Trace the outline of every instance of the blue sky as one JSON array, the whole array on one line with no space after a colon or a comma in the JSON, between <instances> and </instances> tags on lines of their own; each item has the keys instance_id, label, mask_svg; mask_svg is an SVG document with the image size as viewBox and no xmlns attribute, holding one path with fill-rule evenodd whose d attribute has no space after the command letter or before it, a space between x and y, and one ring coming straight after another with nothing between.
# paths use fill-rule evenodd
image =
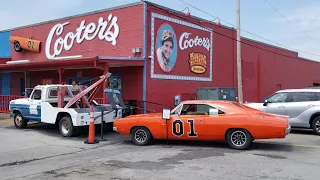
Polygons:
<instances>
[{"instance_id":1,"label":"blue sky","mask_svg":"<svg viewBox=\"0 0 320 180\"><path fill-rule=\"evenodd\" d=\"M241 35L247 37L260 41L279 46L282 45L287 49L299 51L299 56L315 60L320 61L320 0L267 0L291 22L290 23L277 13L267 4L265 0L241 0L241 28L255 34L274 42L272 43L245 32L241 30ZM116 6L138 1L140 0L45 0L14 0L1 0L0 15L1 19L0 30L3 30L20 26L58 18ZM212 15L221 19L221 23L228 26L236 25L236 0L182 0ZM149 0L152 2L178 10L183 10L187 5L177 0ZM189 6L190 11L192 15L204 18L210 20L214 18Z\"/></svg>"}]
</instances>

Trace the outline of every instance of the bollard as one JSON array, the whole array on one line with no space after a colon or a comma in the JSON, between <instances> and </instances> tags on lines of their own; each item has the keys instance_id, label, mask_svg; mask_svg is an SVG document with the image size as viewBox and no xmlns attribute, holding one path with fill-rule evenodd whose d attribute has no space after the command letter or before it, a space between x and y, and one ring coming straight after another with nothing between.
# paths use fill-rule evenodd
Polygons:
<instances>
[{"instance_id":1,"label":"bollard","mask_svg":"<svg viewBox=\"0 0 320 180\"><path fill-rule=\"evenodd\" d=\"M94 116L94 110L93 106L90 106L90 117L89 132L88 139L83 143L88 144L95 144L100 142L95 138L95 131Z\"/></svg>"}]
</instances>

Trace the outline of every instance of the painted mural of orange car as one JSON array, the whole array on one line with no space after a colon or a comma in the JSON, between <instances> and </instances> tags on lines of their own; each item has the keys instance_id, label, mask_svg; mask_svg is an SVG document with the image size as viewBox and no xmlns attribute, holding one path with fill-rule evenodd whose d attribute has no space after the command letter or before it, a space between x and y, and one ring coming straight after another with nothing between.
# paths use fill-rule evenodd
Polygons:
<instances>
[{"instance_id":1,"label":"painted mural of orange car","mask_svg":"<svg viewBox=\"0 0 320 180\"><path fill-rule=\"evenodd\" d=\"M285 138L291 130L291 127L288 122L288 117L280 115L266 113L232 101L198 100L191 100L182 102L172 110L164 109L162 113L157 113L134 115L128 116L124 118L115 120L113 130L124 135L130 136L134 144L139 145L147 145L153 139L160 139L164 140L168 138L170 140L199 140L226 141L231 148L238 149L248 149L254 139Z\"/></svg>"},{"instance_id":2,"label":"painted mural of orange car","mask_svg":"<svg viewBox=\"0 0 320 180\"><path fill-rule=\"evenodd\" d=\"M15 36L10 36L9 39L10 42L14 44L14 48L16 52L22 52L22 50L26 50L36 52L40 52L40 41L27 38Z\"/></svg>"}]
</instances>

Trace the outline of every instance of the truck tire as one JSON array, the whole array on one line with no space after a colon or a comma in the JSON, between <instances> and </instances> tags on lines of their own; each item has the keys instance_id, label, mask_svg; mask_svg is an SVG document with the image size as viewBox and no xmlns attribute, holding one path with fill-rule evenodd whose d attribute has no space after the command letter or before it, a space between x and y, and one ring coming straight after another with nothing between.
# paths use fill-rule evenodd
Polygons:
<instances>
[{"instance_id":1,"label":"truck tire","mask_svg":"<svg viewBox=\"0 0 320 180\"><path fill-rule=\"evenodd\" d=\"M75 135L76 133L76 129L73 125L71 118L69 116L65 116L63 117L62 117L59 123L59 128L60 134L64 137L71 137Z\"/></svg>"},{"instance_id":2,"label":"truck tire","mask_svg":"<svg viewBox=\"0 0 320 180\"><path fill-rule=\"evenodd\" d=\"M15 127L19 129L23 129L26 128L27 124L27 121L23 118L22 114L18 111L14 113L14 121Z\"/></svg>"}]
</instances>

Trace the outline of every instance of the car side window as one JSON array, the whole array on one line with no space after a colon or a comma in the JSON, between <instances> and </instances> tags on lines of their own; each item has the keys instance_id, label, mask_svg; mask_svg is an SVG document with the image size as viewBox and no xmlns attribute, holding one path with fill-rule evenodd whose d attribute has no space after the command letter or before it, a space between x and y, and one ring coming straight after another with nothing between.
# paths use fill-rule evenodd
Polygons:
<instances>
[{"instance_id":1,"label":"car side window","mask_svg":"<svg viewBox=\"0 0 320 180\"><path fill-rule=\"evenodd\" d=\"M314 101L316 100L316 96L315 92L293 92L291 93L290 102L299 102L310 101Z\"/></svg>"},{"instance_id":2,"label":"car side window","mask_svg":"<svg viewBox=\"0 0 320 180\"><path fill-rule=\"evenodd\" d=\"M209 115L209 110L213 108L215 108L211 106L206 104L184 104L181 111L181 115ZM224 114L224 112L220 110L219 109L219 114Z\"/></svg>"},{"instance_id":3,"label":"car side window","mask_svg":"<svg viewBox=\"0 0 320 180\"><path fill-rule=\"evenodd\" d=\"M31 99L36 100L41 100L41 90L35 90L33 94L32 95Z\"/></svg>"},{"instance_id":4,"label":"car side window","mask_svg":"<svg viewBox=\"0 0 320 180\"><path fill-rule=\"evenodd\" d=\"M288 93L277 93L268 98L267 99L268 102L272 103L287 102Z\"/></svg>"},{"instance_id":5,"label":"car side window","mask_svg":"<svg viewBox=\"0 0 320 180\"><path fill-rule=\"evenodd\" d=\"M316 92L315 95L316 93L316 101L320 101L320 92Z\"/></svg>"}]
</instances>

